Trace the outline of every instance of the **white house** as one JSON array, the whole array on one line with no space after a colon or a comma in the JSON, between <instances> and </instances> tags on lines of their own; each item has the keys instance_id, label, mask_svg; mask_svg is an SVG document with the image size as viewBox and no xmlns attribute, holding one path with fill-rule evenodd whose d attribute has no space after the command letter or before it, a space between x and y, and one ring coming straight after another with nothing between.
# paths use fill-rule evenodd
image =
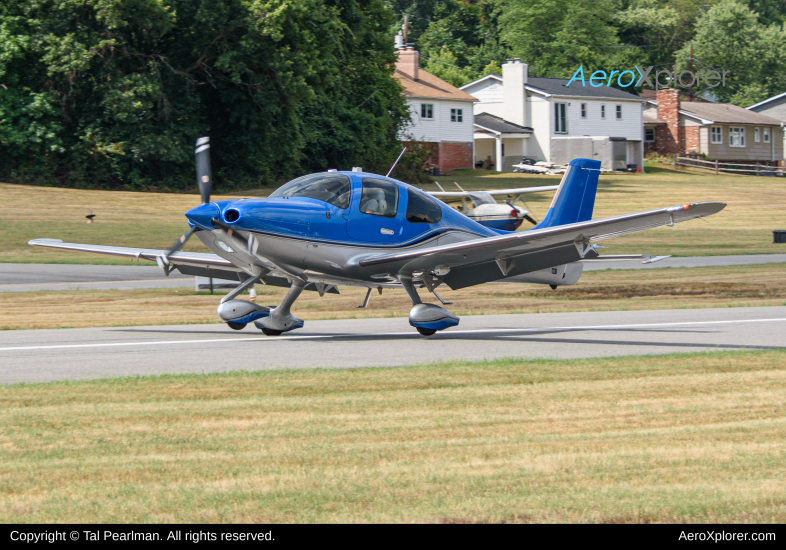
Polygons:
<instances>
[{"instance_id":1,"label":"white house","mask_svg":"<svg viewBox=\"0 0 786 550\"><path fill-rule=\"evenodd\" d=\"M398 136L403 140L429 143L434 150L430 162L438 167L442 173L459 168L473 168L474 122L473 103L477 100L472 96L424 70L419 67L419 53L411 46L404 46L398 50L398 57L394 76L402 86L410 111L412 123Z\"/></svg>"},{"instance_id":2,"label":"white house","mask_svg":"<svg viewBox=\"0 0 786 550\"><path fill-rule=\"evenodd\" d=\"M478 99L474 106L476 116L475 131L475 161L479 164L490 159L498 171L508 171L524 157L564 164L577 157L593 158L601 161L602 169L623 169L630 163L642 168L644 133L642 113L645 102L637 96L604 85L593 87L588 80L584 86L579 79L569 83L568 79L528 77L528 66L517 59L512 59L503 65L503 75L488 75L460 88ZM489 127L489 122L498 123L496 130Z\"/></svg>"}]
</instances>

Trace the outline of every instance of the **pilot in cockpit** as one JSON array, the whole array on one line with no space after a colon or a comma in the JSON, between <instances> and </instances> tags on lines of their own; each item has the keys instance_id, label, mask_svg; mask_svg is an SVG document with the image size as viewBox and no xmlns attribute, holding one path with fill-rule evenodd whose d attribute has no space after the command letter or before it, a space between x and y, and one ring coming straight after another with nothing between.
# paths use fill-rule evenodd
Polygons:
<instances>
[{"instance_id":1,"label":"pilot in cockpit","mask_svg":"<svg viewBox=\"0 0 786 550\"><path fill-rule=\"evenodd\" d=\"M387 208L387 202L385 199L385 195L383 190L376 188L368 188L370 189L365 189L361 198L361 205L360 209L363 213L382 216L385 215Z\"/></svg>"}]
</instances>

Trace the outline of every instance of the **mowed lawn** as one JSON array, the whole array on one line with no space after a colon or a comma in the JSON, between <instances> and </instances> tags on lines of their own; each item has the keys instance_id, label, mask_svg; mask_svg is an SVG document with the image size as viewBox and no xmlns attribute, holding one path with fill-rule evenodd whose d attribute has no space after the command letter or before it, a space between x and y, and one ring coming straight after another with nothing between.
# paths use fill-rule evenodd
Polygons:
<instances>
[{"instance_id":1,"label":"mowed lawn","mask_svg":"<svg viewBox=\"0 0 786 550\"><path fill-rule=\"evenodd\" d=\"M438 291L444 300L454 302L447 308L459 316L492 314L728 307L786 306L786 264L773 263L760 265L645 270L609 270L584 273L578 284L553 290L544 285L490 284L454 291L441 286ZM219 322L216 311L220 296L187 288L169 289L0 292L0 330L207 323ZM384 290L382 296L372 293L368 308L358 309L365 296L365 289L341 287L341 295L304 292L293 307L293 313L305 320L381 317L407 317L411 304L404 290ZM258 304L275 306L284 298L285 288L256 285ZM435 297L422 289L419 293L425 302L438 303Z\"/></svg>"},{"instance_id":2,"label":"mowed lawn","mask_svg":"<svg viewBox=\"0 0 786 550\"><path fill-rule=\"evenodd\" d=\"M771 253L786 251L786 245L772 245L772 229L786 229L786 180L775 178L673 172L659 166L648 167L650 174L601 174L594 216L598 218L691 202L714 200L729 203L726 210L704 221L698 220L606 241L607 253L640 253L684 256L703 255ZM0 262L77 263L101 263L130 264L130 260L95 255L35 249L26 245L31 238L58 238L65 241L139 247L166 248L188 228L183 213L200 203L197 194L142 193L69 189L1 184L2 210L13 223L6 223L0 230L0 239L4 244L0 254ZM517 174L501 174L480 170L467 170L437 178L443 186L452 187L455 180L466 189L524 187L558 184L560 177ZM546 212L553 192L533 194L525 197L532 211L540 219ZM237 196L267 196L273 189L258 189ZM196 238L187 244L186 250L205 250ZM96 216L94 224L86 224L87 211L91 209ZM425 184L423 189L438 190L435 184ZM216 200L230 197L217 195Z\"/></svg>"},{"instance_id":3,"label":"mowed lawn","mask_svg":"<svg viewBox=\"0 0 786 550\"><path fill-rule=\"evenodd\" d=\"M786 351L751 351L645 357L560 361L511 359L491 362L376 369L282 371L135 378L0 387L0 522L534 522L785 522L786 514Z\"/></svg>"}]
</instances>

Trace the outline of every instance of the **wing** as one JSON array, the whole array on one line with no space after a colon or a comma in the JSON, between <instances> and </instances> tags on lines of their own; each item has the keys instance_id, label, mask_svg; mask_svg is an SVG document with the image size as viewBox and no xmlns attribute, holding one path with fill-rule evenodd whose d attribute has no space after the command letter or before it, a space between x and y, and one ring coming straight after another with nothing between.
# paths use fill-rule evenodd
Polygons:
<instances>
[{"instance_id":1,"label":"wing","mask_svg":"<svg viewBox=\"0 0 786 550\"><path fill-rule=\"evenodd\" d=\"M547 186L507 189L483 190L484 193L488 193L493 196L510 195L517 195L529 193L552 191L556 191L559 187L559 185L552 186ZM463 192L461 191L454 192L450 191L425 191L429 194L440 199L446 199L468 197L470 193L478 191Z\"/></svg>"},{"instance_id":2,"label":"wing","mask_svg":"<svg viewBox=\"0 0 786 550\"><path fill-rule=\"evenodd\" d=\"M703 202L672 207L515 233L396 253L366 256L359 261L359 265L377 273L413 273L440 267L440 279L453 289L461 288L539 270L596 256L591 243L609 238L711 215L723 209L727 204L719 202Z\"/></svg>"},{"instance_id":3,"label":"wing","mask_svg":"<svg viewBox=\"0 0 786 550\"><path fill-rule=\"evenodd\" d=\"M229 261L214 254L209 253L189 252L180 251L167 255L165 250L84 244L68 243L55 239L35 239L28 242L29 245L48 248L68 250L147 260L157 262L166 256L171 264L184 274L190 275L229 279L238 279L237 273L244 271Z\"/></svg>"}]
</instances>

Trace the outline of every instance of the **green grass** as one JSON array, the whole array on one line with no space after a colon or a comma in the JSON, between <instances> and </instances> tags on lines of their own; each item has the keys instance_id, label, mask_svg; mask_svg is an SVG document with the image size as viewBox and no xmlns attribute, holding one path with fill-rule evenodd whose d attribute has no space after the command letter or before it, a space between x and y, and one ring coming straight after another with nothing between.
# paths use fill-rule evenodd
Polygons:
<instances>
[{"instance_id":1,"label":"green grass","mask_svg":"<svg viewBox=\"0 0 786 550\"><path fill-rule=\"evenodd\" d=\"M751 351L563 361L512 359L478 363L453 363L391 369L273 371L150 377L0 387L0 522L784 522L786 516L786 351Z\"/></svg>"},{"instance_id":2,"label":"green grass","mask_svg":"<svg viewBox=\"0 0 786 550\"><path fill-rule=\"evenodd\" d=\"M650 167L647 174L601 174L594 216L598 218L691 202L710 200L728 202L728 209L703 221L698 220L606 241L607 253L628 253L669 254L685 256L702 255L772 253L786 251L786 245L772 245L772 229L786 229L786 214L782 206L786 201L786 187L780 179L749 176L738 176L674 172L664 167ZM4 210L11 218L0 230L0 238L5 245L0 252L0 262L75 263L98 263L131 264L130 260L95 255L33 248L26 244L31 238L59 238L65 241L166 249L187 227L183 213L200 202L197 195L95 191L0 184ZM557 184L561 177L518 174L502 174L481 170L461 170L452 175L437 178L447 189L455 180L466 189L506 188ZM551 200L552 193L538 193L525 198L538 219L544 215ZM84 219L89 209L96 213L96 222L88 225ZM188 243L188 250L204 250L195 238ZM247 196L265 196L270 190L247 191ZM437 185L429 184L421 187L437 191Z\"/></svg>"}]
</instances>

